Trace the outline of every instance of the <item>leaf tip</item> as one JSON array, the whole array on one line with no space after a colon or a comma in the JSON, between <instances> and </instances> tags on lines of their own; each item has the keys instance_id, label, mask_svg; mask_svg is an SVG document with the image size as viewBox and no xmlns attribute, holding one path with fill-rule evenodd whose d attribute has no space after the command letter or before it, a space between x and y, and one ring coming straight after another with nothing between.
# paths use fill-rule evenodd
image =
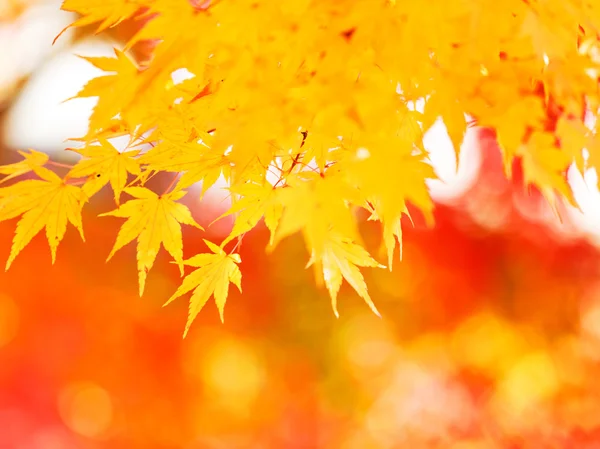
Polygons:
<instances>
[{"instance_id":1,"label":"leaf tip","mask_svg":"<svg viewBox=\"0 0 600 449\"><path fill-rule=\"evenodd\" d=\"M145 288L145 282L146 278L145 273L141 271L139 277L139 296L140 298L143 296Z\"/></svg>"},{"instance_id":2,"label":"leaf tip","mask_svg":"<svg viewBox=\"0 0 600 449\"><path fill-rule=\"evenodd\" d=\"M375 306L376 305L372 304L371 307L372 310L375 315L381 319L382 317L382 316L378 310Z\"/></svg>"},{"instance_id":3,"label":"leaf tip","mask_svg":"<svg viewBox=\"0 0 600 449\"><path fill-rule=\"evenodd\" d=\"M161 307L165 307L175 300L176 298L175 294L173 295L164 303L163 304Z\"/></svg>"}]
</instances>

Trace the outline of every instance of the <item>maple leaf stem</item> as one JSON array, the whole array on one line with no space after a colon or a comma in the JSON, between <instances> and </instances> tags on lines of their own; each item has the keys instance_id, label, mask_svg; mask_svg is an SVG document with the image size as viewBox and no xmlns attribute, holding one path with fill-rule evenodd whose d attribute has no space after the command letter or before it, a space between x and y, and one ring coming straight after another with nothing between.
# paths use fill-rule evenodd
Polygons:
<instances>
[{"instance_id":1,"label":"maple leaf stem","mask_svg":"<svg viewBox=\"0 0 600 449\"><path fill-rule=\"evenodd\" d=\"M50 160L49 160L45 163L51 166L69 169L71 169L75 166L72 165L61 163Z\"/></svg>"},{"instance_id":2,"label":"maple leaf stem","mask_svg":"<svg viewBox=\"0 0 600 449\"><path fill-rule=\"evenodd\" d=\"M298 163L301 163L301 158L303 157L303 153L298 153L294 158L291 165L290 169L285 174L282 172L279 178L275 184L274 183L273 188L276 188L285 178L285 176L291 173ZM303 141L301 147L304 143L304 139Z\"/></svg>"},{"instance_id":3,"label":"maple leaf stem","mask_svg":"<svg viewBox=\"0 0 600 449\"><path fill-rule=\"evenodd\" d=\"M180 173L176 173L175 175L168 186L167 187L164 192L163 195L167 194L172 189L176 182L179 177Z\"/></svg>"},{"instance_id":4,"label":"maple leaf stem","mask_svg":"<svg viewBox=\"0 0 600 449\"><path fill-rule=\"evenodd\" d=\"M247 234L245 233L244 233L237 238L237 241L233 248L232 248L228 254L230 255L234 253L235 253L236 250L241 249L242 242L244 237Z\"/></svg>"},{"instance_id":5,"label":"maple leaf stem","mask_svg":"<svg viewBox=\"0 0 600 449\"><path fill-rule=\"evenodd\" d=\"M273 189L277 188L284 179L284 177L282 174L277 181L273 186Z\"/></svg>"},{"instance_id":6,"label":"maple leaf stem","mask_svg":"<svg viewBox=\"0 0 600 449\"><path fill-rule=\"evenodd\" d=\"M73 186L79 186L85 184L86 180L87 179L79 179L79 180L72 182L64 182L68 185Z\"/></svg>"},{"instance_id":7,"label":"maple leaf stem","mask_svg":"<svg viewBox=\"0 0 600 449\"><path fill-rule=\"evenodd\" d=\"M318 174L320 173L318 169L314 167L312 167L305 163L301 161L298 161L297 165L300 165L313 172ZM325 167L328 168L328 166Z\"/></svg>"}]
</instances>

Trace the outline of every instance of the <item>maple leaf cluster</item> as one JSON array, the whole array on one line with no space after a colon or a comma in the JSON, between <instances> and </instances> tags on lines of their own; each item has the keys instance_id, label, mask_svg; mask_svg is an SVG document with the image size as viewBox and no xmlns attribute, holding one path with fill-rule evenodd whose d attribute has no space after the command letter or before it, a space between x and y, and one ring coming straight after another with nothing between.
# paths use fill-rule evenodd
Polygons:
<instances>
[{"instance_id":1,"label":"maple leaf cluster","mask_svg":"<svg viewBox=\"0 0 600 449\"><path fill-rule=\"evenodd\" d=\"M291 234L302 233L318 280L325 283L336 311L336 297L344 278L376 312L359 267L384 267L366 251L357 227L361 208L382 225L382 241L389 269L402 236L401 221L410 204L432 223L434 205L425 182L436 177L422 135L441 118L458 154L466 128L472 124L493 129L502 148L507 175L514 161L521 161L525 182L540 189L553 205L558 197L574 202L565 171L573 164L581 171L600 166L600 141L595 120L599 111L598 78L600 74L600 5L579 0L497 1L434 0L426 3L389 0L294 0L263 2L252 0L107 0L99 3L82 0L64 0L63 9L81 14L74 27L96 24L98 33L129 19L143 24L122 49L115 49L115 57L85 57L105 74L90 81L76 97L97 97L87 134L82 137L81 160L62 178L49 170L52 161L38 152L23 153L23 161L0 168L7 180L33 171L39 180L28 179L0 188L0 221L20 216L7 268L34 235L45 227L53 258L69 221L82 233L81 208L107 183L112 187L117 209L107 215L126 218L110 255L136 238L140 293L162 243L182 272L184 264L199 268L184 279L174 298L193 290L187 327L213 293L222 316L230 281L241 289L238 247L243 237L263 219L271 234L270 248ZM222 176L226 180L233 202L227 214L236 216L231 234L219 245L206 241L211 252L183 260L181 223L203 230L180 200L191 186L201 182L205 192ZM152 192L145 183L158 172L173 173L174 180L165 193ZM150 58L136 61L128 55L132 47L154 43ZM109 140L126 134L130 137L126 150L118 151ZM122 194L132 197L121 204ZM173 74L186 73L184 81Z\"/></svg>"}]
</instances>

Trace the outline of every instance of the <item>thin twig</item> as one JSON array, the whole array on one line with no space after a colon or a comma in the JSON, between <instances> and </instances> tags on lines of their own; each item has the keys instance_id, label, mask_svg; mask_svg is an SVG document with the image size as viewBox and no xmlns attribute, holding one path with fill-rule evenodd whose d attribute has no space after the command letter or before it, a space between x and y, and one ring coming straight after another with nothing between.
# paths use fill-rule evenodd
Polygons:
<instances>
[{"instance_id":1,"label":"thin twig","mask_svg":"<svg viewBox=\"0 0 600 449\"><path fill-rule=\"evenodd\" d=\"M296 165L300 162L300 160L303 155L303 153L299 153L292 159L292 164L289 170L285 170L285 175L282 169L279 180L273 185L273 188L276 188L280 183L280 182L284 180L287 175L291 174Z\"/></svg>"}]
</instances>

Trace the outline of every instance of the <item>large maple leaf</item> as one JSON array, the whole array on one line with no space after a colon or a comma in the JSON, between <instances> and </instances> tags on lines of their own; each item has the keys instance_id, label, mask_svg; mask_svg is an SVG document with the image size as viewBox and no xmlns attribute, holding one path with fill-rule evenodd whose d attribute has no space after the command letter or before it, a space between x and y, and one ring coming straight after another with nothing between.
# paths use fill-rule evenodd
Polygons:
<instances>
[{"instance_id":1,"label":"large maple leaf","mask_svg":"<svg viewBox=\"0 0 600 449\"><path fill-rule=\"evenodd\" d=\"M202 229L194 220L189 209L184 205L178 202L187 192L180 190L161 195L157 194L146 188L140 187L124 188L124 192L136 198L123 203L118 209L99 215L127 218L120 230L115 243L107 259L109 261L119 249L137 238L137 255L139 278L139 295L143 295L147 274L153 265L161 245L161 243L179 266L183 276L183 248L181 223Z\"/></svg>"}]
</instances>

